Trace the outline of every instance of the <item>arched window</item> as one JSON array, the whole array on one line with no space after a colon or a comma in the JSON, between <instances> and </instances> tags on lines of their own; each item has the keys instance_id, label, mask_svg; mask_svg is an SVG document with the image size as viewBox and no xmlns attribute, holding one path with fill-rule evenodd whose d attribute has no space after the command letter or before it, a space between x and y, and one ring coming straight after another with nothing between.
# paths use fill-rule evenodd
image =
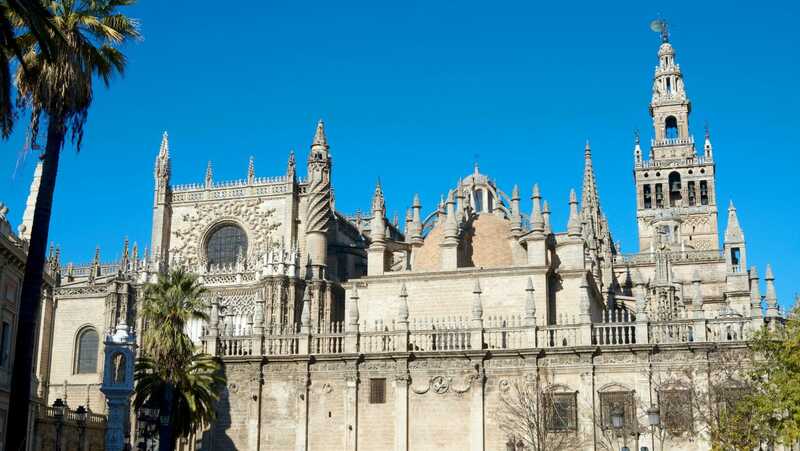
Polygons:
<instances>
[{"instance_id":1,"label":"arched window","mask_svg":"<svg viewBox=\"0 0 800 451\"><path fill-rule=\"evenodd\" d=\"M97 372L97 366L99 347L99 338L95 328L87 327L78 334L76 355L75 372L79 374L91 374Z\"/></svg>"},{"instance_id":2,"label":"arched window","mask_svg":"<svg viewBox=\"0 0 800 451\"><path fill-rule=\"evenodd\" d=\"M239 255L245 255L247 251L247 237L243 230L238 226L231 224L226 224L219 227L213 232L208 240L207 247L207 259L209 265L229 265L235 263Z\"/></svg>"},{"instance_id":3,"label":"arched window","mask_svg":"<svg viewBox=\"0 0 800 451\"><path fill-rule=\"evenodd\" d=\"M677 119L673 116L668 116L665 121L665 138L670 139L678 138L678 128Z\"/></svg>"},{"instance_id":4,"label":"arched window","mask_svg":"<svg viewBox=\"0 0 800 451\"><path fill-rule=\"evenodd\" d=\"M483 190L479 189L474 191L473 196L474 202L474 208L477 213L479 213L483 212Z\"/></svg>"}]
</instances>

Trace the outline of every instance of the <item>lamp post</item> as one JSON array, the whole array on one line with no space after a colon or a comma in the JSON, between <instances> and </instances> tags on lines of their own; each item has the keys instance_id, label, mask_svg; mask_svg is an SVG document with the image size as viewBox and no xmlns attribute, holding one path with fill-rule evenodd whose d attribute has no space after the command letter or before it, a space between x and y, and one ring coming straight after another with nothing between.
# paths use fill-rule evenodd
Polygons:
<instances>
[{"instance_id":1,"label":"lamp post","mask_svg":"<svg viewBox=\"0 0 800 451\"><path fill-rule=\"evenodd\" d=\"M55 451L61 451L62 447L61 447L63 424L65 404L61 398L57 398L52 405L53 409L53 415L56 421L56 430L55 447Z\"/></svg>"},{"instance_id":2,"label":"lamp post","mask_svg":"<svg viewBox=\"0 0 800 451\"><path fill-rule=\"evenodd\" d=\"M651 428L651 445L654 451L655 451L655 429L659 428L660 430L661 426L660 409L655 406L651 406L647 411L648 423ZM663 443L660 442L661 448L663 448Z\"/></svg>"},{"instance_id":3,"label":"lamp post","mask_svg":"<svg viewBox=\"0 0 800 451\"><path fill-rule=\"evenodd\" d=\"M627 445L627 438L624 429L625 424L624 411L620 405L616 405L612 407L610 415L611 419L611 424L618 437L622 435L623 441L623 446L620 451L630 451Z\"/></svg>"},{"instance_id":4,"label":"lamp post","mask_svg":"<svg viewBox=\"0 0 800 451\"><path fill-rule=\"evenodd\" d=\"M79 405L75 412L77 416L77 421L79 432L79 450L84 451L86 447L85 446L85 432L87 416L87 410L83 405Z\"/></svg>"}]
</instances>

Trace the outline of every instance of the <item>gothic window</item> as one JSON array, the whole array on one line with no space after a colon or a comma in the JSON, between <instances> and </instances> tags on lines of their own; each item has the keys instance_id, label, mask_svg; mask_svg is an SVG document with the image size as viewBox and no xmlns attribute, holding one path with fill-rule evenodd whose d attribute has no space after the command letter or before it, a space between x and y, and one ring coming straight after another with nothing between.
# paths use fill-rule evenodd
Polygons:
<instances>
[{"instance_id":1,"label":"gothic window","mask_svg":"<svg viewBox=\"0 0 800 451\"><path fill-rule=\"evenodd\" d=\"M207 247L207 259L209 265L230 265L235 264L239 255L245 256L247 250L247 237L243 230L238 226L231 224L226 224L219 227L213 232L208 240Z\"/></svg>"},{"instance_id":2,"label":"gothic window","mask_svg":"<svg viewBox=\"0 0 800 451\"><path fill-rule=\"evenodd\" d=\"M669 174L668 180L669 198L670 206L673 207L680 203L682 196L681 175L677 172L673 172Z\"/></svg>"},{"instance_id":3,"label":"gothic window","mask_svg":"<svg viewBox=\"0 0 800 451\"><path fill-rule=\"evenodd\" d=\"M677 119L673 116L668 116L665 121L665 138L670 139L678 138L678 128Z\"/></svg>"},{"instance_id":4,"label":"gothic window","mask_svg":"<svg viewBox=\"0 0 800 451\"><path fill-rule=\"evenodd\" d=\"M382 404L386 402L385 392L386 386L386 378L371 378L369 386L369 404Z\"/></svg>"},{"instance_id":5,"label":"gothic window","mask_svg":"<svg viewBox=\"0 0 800 451\"><path fill-rule=\"evenodd\" d=\"M662 425L670 435L679 435L693 430L692 392L687 389L670 389L658 391L659 406Z\"/></svg>"},{"instance_id":6,"label":"gothic window","mask_svg":"<svg viewBox=\"0 0 800 451\"><path fill-rule=\"evenodd\" d=\"M612 414L621 414L622 418L622 430L631 431L638 429L634 401L634 393L631 391L610 391L599 393L601 413L601 424L604 429L613 429Z\"/></svg>"},{"instance_id":7,"label":"gothic window","mask_svg":"<svg viewBox=\"0 0 800 451\"><path fill-rule=\"evenodd\" d=\"M666 78L666 90L667 94L671 94L672 92L672 85L671 80L670 78Z\"/></svg>"},{"instance_id":8,"label":"gothic window","mask_svg":"<svg viewBox=\"0 0 800 451\"><path fill-rule=\"evenodd\" d=\"M643 187L643 195L644 209L648 209L652 208L652 200L651 185L646 183Z\"/></svg>"},{"instance_id":9,"label":"gothic window","mask_svg":"<svg viewBox=\"0 0 800 451\"><path fill-rule=\"evenodd\" d=\"M546 393L545 400L547 412L547 428L551 431L573 431L577 430L577 393Z\"/></svg>"},{"instance_id":10,"label":"gothic window","mask_svg":"<svg viewBox=\"0 0 800 451\"><path fill-rule=\"evenodd\" d=\"M8 367L10 359L11 343L11 323L4 321L2 323L2 328L0 338L0 367Z\"/></svg>"},{"instance_id":11,"label":"gothic window","mask_svg":"<svg viewBox=\"0 0 800 451\"><path fill-rule=\"evenodd\" d=\"M700 181L700 190L701 204L704 205L708 205L709 203L708 190L707 181Z\"/></svg>"},{"instance_id":12,"label":"gothic window","mask_svg":"<svg viewBox=\"0 0 800 451\"><path fill-rule=\"evenodd\" d=\"M99 338L97 333L94 328L89 327L82 330L78 335L76 355L75 372L79 374L89 374L97 372L97 366L99 346Z\"/></svg>"}]
</instances>

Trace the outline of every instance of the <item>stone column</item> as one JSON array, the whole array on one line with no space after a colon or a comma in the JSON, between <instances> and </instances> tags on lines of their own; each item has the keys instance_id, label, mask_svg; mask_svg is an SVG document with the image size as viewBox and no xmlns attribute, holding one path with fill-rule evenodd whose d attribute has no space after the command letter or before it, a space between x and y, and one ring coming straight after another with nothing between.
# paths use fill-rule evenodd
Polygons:
<instances>
[{"instance_id":1,"label":"stone column","mask_svg":"<svg viewBox=\"0 0 800 451\"><path fill-rule=\"evenodd\" d=\"M295 433L295 451L307 451L308 447L308 389L310 382L308 368L305 367L302 373L298 375L296 380L297 384L297 419Z\"/></svg>"},{"instance_id":2,"label":"stone column","mask_svg":"<svg viewBox=\"0 0 800 451\"><path fill-rule=\"evenodd\" d=\"M410 375L407 369L407 361L398 362L398 369L395 377L395 451L408 451L409 444L408 440L409 408L408 390L410 382Z\"/></svg>"},{"instance_id":3,"label":"stone column","mask_svg":"<svg viewBox=\"0 0 800 451\"><path fill-rule=\"evenodd\" d=\"M477 376L472 385L470 405L470 451L484 451L485 447L485 429L484 420L485 416L484 407L484 390L486 377L482 363L477 365Z\"/></svg>"},{"instance_id":4,"label":"stone column","mask_svg":"<svg viewBox=\"0 0 800 451\"><path fill-rule=\"evenodd\" d=\"M347 370L345 376L345 386L344 405L346 427L345 434L345 451L357 451L358 415L358 386L359 380L357 370L357 360L352 363L352 369Z\"/></svg>"},{"instance_id":5,"label":"stone column","mask_svg":"<svg viewBox=\"0 0 800 451\"><path fill-rule=\"evenodd\" d=\"M255 372L249 380L249 385L250 399L249 401L247 431L249 448L252 451L259 451L260 447L261 401L261 390L263 382L262 367L259 363Z\"/></svg>"}]
</instances>

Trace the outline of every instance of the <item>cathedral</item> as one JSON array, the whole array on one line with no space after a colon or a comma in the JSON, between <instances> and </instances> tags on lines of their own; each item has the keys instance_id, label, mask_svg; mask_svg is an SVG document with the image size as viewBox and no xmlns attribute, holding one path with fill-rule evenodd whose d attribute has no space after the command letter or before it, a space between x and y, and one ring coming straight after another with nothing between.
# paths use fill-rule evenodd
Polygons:
<instances>
[{"instance_id":1,"label":"cathedral","mask_svg":"<svg viewBox=\"0 0 800 451\"><path fill-rule=\"evenodd\" d=\"M103 339L123 323L140 332L145 326L137 314L144 287L163 272L180 267L197 274L207 291L209 321L192 321L188 331L200 348L223 359L227 381L219 401L218 420L182 446L201 450L518 451L525 449L524 434L503 421L504 411L527 383L547 394L545 435L573 440L564 449L639 449L709 450L709 436L691 396L714 385L709 368L721 362L738 364L754 331L782 321L770 268L748 267L745 238L734 204L722 205L726 229L720 231L714 150L708 133L696 144L689 125L691 104L673 46L665 33L658 51L649 110L654 131L649 146L636 137L632 150L638 241L637 253L621 254L603 209L589 142L585 145L582 189L563 199L543 199L546 188L523 181L525 186L501 187L477 166L452 186L442 186L447 194L438 205L423 205L413 191L405 218L387 220L383 187L375 186L369 212L350 214L335 210L331 187L332 155L322 120L318 123L307 155L289 154L285 174L258 177L251 158L246 180L216 181L210 163L202 183L173 184L169 138L165 132L155 160L151 243L143 248L125 241L121 261L104 262L98 249L91 264L62 264L57 248L51 251L52 294L44 299L36 375L38 396L48 405L58 398L103 414L102 375ZM570 204L566 230L553 229L548 201ZM132 414L129 439L134 447L142 440L141 425ZM26 239L26 213L18 239ZM31 200L39 186L34 178Z\"/></svg>"}]
</instances>

